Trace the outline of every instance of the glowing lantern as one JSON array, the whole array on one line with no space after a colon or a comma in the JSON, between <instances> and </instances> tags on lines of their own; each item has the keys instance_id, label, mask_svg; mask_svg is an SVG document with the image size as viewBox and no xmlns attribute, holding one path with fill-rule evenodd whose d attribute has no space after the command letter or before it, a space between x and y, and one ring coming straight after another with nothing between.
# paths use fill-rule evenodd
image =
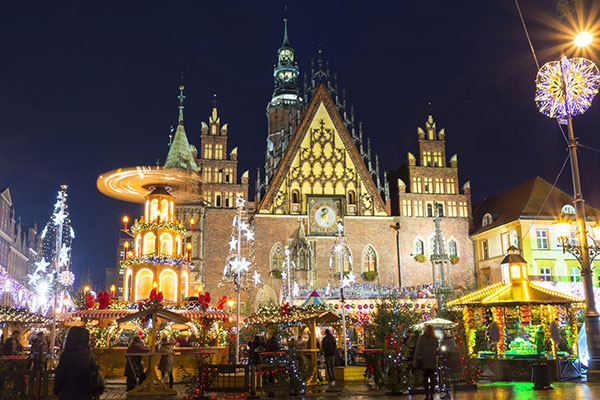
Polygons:
<instances>
[{"instance_id":1,"label":"glowing lantern","mask_svg":"<svg viewBox=\"0 0 600 400\"><path fill-rule=\"evenodd\" d=\"M124 226L123 230L126 231L127 231L128 216L124 216L122 221L123 221Z\"/></svg>"}]
</instances>

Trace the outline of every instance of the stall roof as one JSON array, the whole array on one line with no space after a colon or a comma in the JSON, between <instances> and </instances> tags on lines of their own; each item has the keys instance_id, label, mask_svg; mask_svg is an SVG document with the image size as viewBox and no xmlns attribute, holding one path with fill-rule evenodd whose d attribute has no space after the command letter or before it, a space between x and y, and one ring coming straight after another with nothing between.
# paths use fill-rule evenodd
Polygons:
<instances>
[{"instance_id":1,"label":"stall roof","mask_svg":"<svg viewBox=\"0 0 600 400\"><path fill-rule=\"evenodd\" d=\"M91 309L87 310L83 310L73 313L71 317L76 317L94 319L103 319L101 318L116 319L121 318L138 312L138 310L123 309L119 310L111 309L105 309L101 310L95 309ZM232 315L231 313L221 310L168 310L191 319L199 319L203 318L228 320Z\"/></svg>"},{"instance_id":2,"label":"stall roof","mask_svg":"<svg viewBox=\"0 0 600 400\"><path fill-rule=\"evenodd\" d=\"M490 306L505 306L521 304L562 304L583 303L584 299L548 289L535 283L526 280L516 283L497 283L488 287L473 292L447 303L448 307L459 306L473 305Z\"/></svg>"},{"instance_id":3,"label":"stall roof","mask_svg":"<svg viewBox=\"0 0 600 400\"><path fill-rule=\"evenodd\" d=\"M42 324L48 322L49 319L39 314L32 313L26 310L22 310L10 307L0 306L0 323L7 323L38 324Z\"/></svg>"}]
</instances>

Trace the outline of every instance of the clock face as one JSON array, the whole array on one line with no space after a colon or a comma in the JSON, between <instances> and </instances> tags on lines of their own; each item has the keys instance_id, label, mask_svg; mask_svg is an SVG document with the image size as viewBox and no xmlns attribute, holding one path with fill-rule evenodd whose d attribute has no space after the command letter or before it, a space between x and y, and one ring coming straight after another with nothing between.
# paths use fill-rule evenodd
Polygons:
<instances>
[{"instance_id":1,"label":"clock face","mask_svg":"<svg viewBox=\"0 0 600 400\"><path fill-rule=\"evenodd\" d=\"M313 197L308 199L308 204L309 230L311 235L322 235L333 236L337 234L337 222L340 217L341 219L341 199L335 198L329 198Z\"/></svg>"}]
</instances>

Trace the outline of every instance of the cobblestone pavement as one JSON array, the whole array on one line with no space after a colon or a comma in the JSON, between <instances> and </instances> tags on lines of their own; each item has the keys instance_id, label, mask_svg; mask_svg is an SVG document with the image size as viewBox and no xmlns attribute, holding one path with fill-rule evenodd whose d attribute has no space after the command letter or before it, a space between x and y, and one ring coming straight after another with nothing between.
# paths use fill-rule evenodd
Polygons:
<instances>
[{"instance_id":1,"label":"cobblestone pavement","mask_svg":"<svg viewBox=\"0 0 600 400\"><path fill-rule=\"evenodd\" d=\"M457 391L446 396L443 400L571 400L577 400L600 399L600 383L570 382L561 382L553 383L554 390L536 391L532 389L533 383L500 382L491 384L480 384L477 391ZM344 387L340 385L329 391L327 386L311 387L303 398L310 399L331 399L335 398L354 399L358 400L372 398L383 400L424 400L424 394L408 395L390 395L383 391L376 390L365 384L357 384ZM106 392L102 395L101 400L107 400L126 399L125 386L121 384L108 384ZM174 388L180 394L175 398L184 399L185 386L176 384ZM433 398L436 400L443 398L437 393ZM264 395L263 398L270 399Z\"/></svg>"}]
</instances>

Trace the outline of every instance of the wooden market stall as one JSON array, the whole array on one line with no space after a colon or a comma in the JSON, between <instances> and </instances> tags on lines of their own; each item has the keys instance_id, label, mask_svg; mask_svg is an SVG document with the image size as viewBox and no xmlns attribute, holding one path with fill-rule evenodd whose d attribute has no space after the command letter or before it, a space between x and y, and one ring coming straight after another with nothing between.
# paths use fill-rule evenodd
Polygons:
<instances>
[{"instance_id":1,"label":"wooden market stall","mask_svg":"<svg viewBox=\"0 0 600 400\"><path fill-rule=\"evenodd\" d=\"M462 308L469 351L472 356L479 359L482 372L497 380L529 380L531 376L531 364L540 360L551 360L553 375L558 379L574 378L580 375L577 344L577 328L575 312L578 304L584 303L583 299L557 292L530 281L527 271L527 263L515 247L511 246L501 265L508 274L510 280L505 283L498 283L471 293L447 303L450 308Z\"/></svg>"},{"instance_id":2,"label":"wooden market stall","mask_svg":"<svg viewBox=\"0 0 600 400\"><path fill-rule=\"evenodd\" d=\"M300 306L289 309L286 307L273 309L268 312L260 311L249 316L245 322L248 325L263 325L267 326L272 325L298 323L304 324L309 330L309 342L306 349L298 349L297 351L305 354L309 360L308 367L303 377L308 385L319 384L319 376L317 360L317 354L320 350L317 345L317 326L330 325L341 320L341 314L335 311L325 303L316 291L313 291L306 301Z\"/></svg>"}]
</instances>

